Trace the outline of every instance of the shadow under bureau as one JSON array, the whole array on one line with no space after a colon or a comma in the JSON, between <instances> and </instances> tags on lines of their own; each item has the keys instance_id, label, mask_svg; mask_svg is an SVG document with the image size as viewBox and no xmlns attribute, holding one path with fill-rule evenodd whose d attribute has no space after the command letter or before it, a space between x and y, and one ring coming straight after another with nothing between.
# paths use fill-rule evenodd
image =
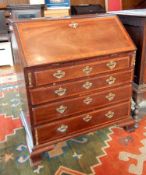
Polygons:
<instances>
[{"instance_id":1,"label":"shadow under bureau","mask_svg":"<svg viewBox=\"0 0 146 175\"><path fill-rule=\"evenodd\" d=\"M131 107L130 103L132 91L131 85L133 78L133 71L135 59L135 47L124 28L116 16L110 15L93 15L89 16L59 19L53 19L49 20L44 18L36 20L13 22L14 31L12 34L12 43L15 67L18 75L20 96L22 100L22 107L21 116L26 132L28 146L33 164L35 165L40 161L42 152L52 149L54 144L67 139L111 125L130 126L134 124L134 121L130 115Z\"/></svg>"}]
</instances>

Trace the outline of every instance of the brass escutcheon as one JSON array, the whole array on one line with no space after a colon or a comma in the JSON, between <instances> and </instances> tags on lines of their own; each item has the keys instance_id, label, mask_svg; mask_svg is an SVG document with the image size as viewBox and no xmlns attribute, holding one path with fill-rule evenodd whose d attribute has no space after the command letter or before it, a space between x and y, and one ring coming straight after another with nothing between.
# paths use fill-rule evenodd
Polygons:
<instances>
[{"instance_id":1,"label":"brass escutcheon","mask_svg":"<svg viewBox=\"0 0 146 175\"><path fill-rule=\"evenodd\" d=\"M91 121L92 120L92 116L88 114L89 115L87 115L84 117L83 118L84 121L87 122Z\"/></svg>"},{"instance_id":2,"label":"brass escutcheon","mask_svg":"<svg viewBox=\"0 0 146 175\"><path fill-rule=\"evenodd\" d=\"M63 105L59 106L57 109L56 107L56 111L62 114L66 111L67 107L68 106L64 106Z\"/></svg>"},{"instance_id":3,"label":"brass escutcheon","mask_svg":"<svg viewBox=\"0 0 146 175\"><path fill-rule=\"evenodd\" d=\"M106 65L110 70L111 68L111 70L115 68L117 64L117 62L113 61L111 61L107 63Z\"/></svg>"},{"instance_id":4,"label":"brass escutcheon","mask_svg":"<svg viewBox=\"0 0 146 175\"><path fill-rule=\"evenodd\" d=\"M110 85L111 85L115 83L116 79L115 77L111 76L105 81Z\"/></svg>"},{"instance_id":5,"label":"brass escutcheon","mask_svg":"<svg viewBox=\"0 0 146 175\"><path fill-rule=\"evenodd\" d=\"M86 97L83 101L83 103L88 105L88 104L92 103L93 99L90 97Z\"/></svg>"},{"instance_id":6,"label":"brass escutcheon","mask_svg":"<svg viewBox=\"0 0 146 175\"><path fill-rule=\"evenodd\" d=\"M53 75L54 77L60 79L64 77L65 76L65 72L61 70L57 70Z\"/></svg>"},{"instance_id":7,"label":"brass escutcheon","mask_svg":"<svg viewBox=\"0 0 146 175\"><path fill-rule=\"evenodd\" d=\"M110 119L114 117L114 112L110 111L108 111L105 115L106 117Z\"/></svg>"},{"instance_id":8,"label":"brass escutcheon","mask_svg":"<svg viewBox=\"0 0 146 175\"><path fill-rule=\"evenodd\" d=\"M87 66L83 68L83 72L87 75L88 75L92 72L93 68L89 66Z\"/></svg>"},{"instance_id":9,"label":"brass escutcheon","mask_svg":"<svg viewBox=\"0 0 146 175\"><path fill-rule=\"evenodd\" d=\"M73 23L69 24L69 28L70 27L74 29L76 29L79 25L79 24L75 22L71 22Z\"/></svg>"},{"instance_id":10,"label":"brass escutcheon","mask_svg":"<svg viewBox=\"0 0 146 175\"><path fill-rule=\"evenodd\" d=\"M107 100L112 101L115 97L116 95L112 93L108 93L110 94L106 95L106 99L109 99Z\"/></svg>"},{"instance_id":11,"label":"brass escutcheon","mask_svg":"<svg viewBox=\"0 0 146 175\"><path fill-rule=\"evenodd\" d=\"M86 81L83 85L83 88L88 89L90 89L91 88L93 84L92 83L87 81L87 83Z\"/></svg>"},{"instance_id":12,"label":"brass escutcheon","mask_svg":"<svg viewBox=\"0 0 146 175\"><path fill-rule=\"evenodd\" d=\"M60 87L59 89L54 91L54 93L58 95L58 96L62 96L65 95L65 94L67 90L68 89Z\"/></svg>"},{"instance_id":13,"label":"brass escutcheon","mask_svg":"<svg viewBox=\"0 0 146 175\"><path fill-rule=\"evenodd\" d=\"M62 133L66 132L68 128L68 125L66 125L62 124L61 126L57 128L57 132L58 131Z\"/></svg>"}]
</instances>

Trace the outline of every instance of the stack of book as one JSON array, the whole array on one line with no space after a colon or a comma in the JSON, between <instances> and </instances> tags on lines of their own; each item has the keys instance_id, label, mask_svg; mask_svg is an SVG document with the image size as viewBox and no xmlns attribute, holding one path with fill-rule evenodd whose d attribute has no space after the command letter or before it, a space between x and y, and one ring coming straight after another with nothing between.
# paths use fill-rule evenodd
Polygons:
<instances>
[{"instance_id":1,"label":"stack of book","mask_svg":"<svg viewBox=\"0 0 146 175\"><path fill-rule=\"evenodd\" d=\"M58 17L62 16L60 17L65 16L69 16L70 6L70 0L45 0L45 5L46 3L47 9L45 11L45 16L53 16Z\"/></svg>"},{"instance_id":2,"label":"stack of book","mask_svg":"<svg viewBox=\"0 0 146 175\"><path fill-rule=\"evenodd\" d=\"M39 4L44 4L45 2L45 0L29 0L29 4L34 4L32 5Z\"/></svg>"}]
</instances>

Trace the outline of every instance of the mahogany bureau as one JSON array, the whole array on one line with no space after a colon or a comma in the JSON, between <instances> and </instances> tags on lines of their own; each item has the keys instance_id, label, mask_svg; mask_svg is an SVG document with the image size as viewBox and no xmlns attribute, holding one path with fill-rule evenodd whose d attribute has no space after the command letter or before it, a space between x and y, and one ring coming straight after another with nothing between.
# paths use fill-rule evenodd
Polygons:
<instances>
[{"instance_id":1,"label":"mahogany bureau","mask_svg":"<svg viewBox=\"0 0 146 175\"><path fill-rule=\"evenodd\" d=\"M44 18L35 20L14 22L13 25L14 31L12 34L12 44L14 57L14 61L19 80L21 81L20 85L20 94L22 101L22 107L21 116L27 135L28 148L29 148L32 161L35 165L40 161L41 153L53 148L53 144L57 143L64 140L111 125L128 126L134 124L134 120L130 117L131 86L133 75L133 71L135 59L135 46L117 17L112 15L92 15L88 16L59 19L53 19L49 20Z\"/></svg>"}]
</instances>

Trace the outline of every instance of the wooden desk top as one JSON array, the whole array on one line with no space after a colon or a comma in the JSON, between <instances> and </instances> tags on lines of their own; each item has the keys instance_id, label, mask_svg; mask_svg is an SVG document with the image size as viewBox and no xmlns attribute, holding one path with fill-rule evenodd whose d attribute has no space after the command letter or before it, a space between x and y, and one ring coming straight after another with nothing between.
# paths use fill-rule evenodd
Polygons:
<instances>
[{"instance_id":1,"label":"wooden desk top","mask_svg":"<svg viewBox=\"0 0 146 175\"><path fill-rule=\"evenodd\" d=\"M129 36L122 25L118 19L115 15L103 16L105 15L99 17L94 15L94 17L85 18L83 17L69 18L57 20L53 20L43 19L20 22L14 24L16 33L19 32L20 42L21 47L24 58L24 64L26 67L47 64L57 63L76 60L81 59L100 56L122 52L131 51L135 50L135 47Z\"/></svg>"}]
</instances>

